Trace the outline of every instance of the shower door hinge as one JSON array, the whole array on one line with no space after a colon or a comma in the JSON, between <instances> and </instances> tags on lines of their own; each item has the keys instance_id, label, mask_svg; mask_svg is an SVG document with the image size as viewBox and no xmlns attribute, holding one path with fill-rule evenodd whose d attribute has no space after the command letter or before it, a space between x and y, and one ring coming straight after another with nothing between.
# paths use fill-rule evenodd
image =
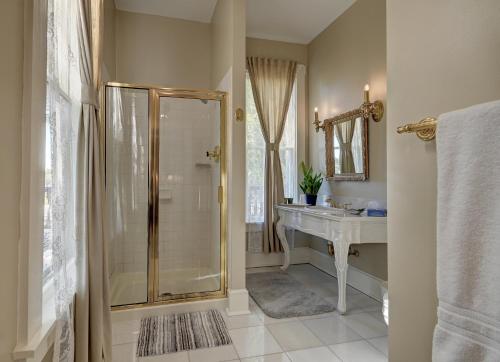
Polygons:
<instances>
[{"instance_id":1,"label":"shower door hinge","mask_svg":"<svg viewBox=\"0 0 500 362\"><path fill-rule=\"evenodd\" d=\"M222 186L218 186L218 202L221 203L222 203L223 199L223 188Z\"/></svg>"}]
</instances>

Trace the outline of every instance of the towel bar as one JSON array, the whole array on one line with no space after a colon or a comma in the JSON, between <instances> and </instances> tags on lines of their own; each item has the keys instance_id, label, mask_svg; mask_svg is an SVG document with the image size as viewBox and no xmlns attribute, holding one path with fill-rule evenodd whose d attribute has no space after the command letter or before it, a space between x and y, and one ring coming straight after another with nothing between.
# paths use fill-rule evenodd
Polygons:
<instances>
[{"instance_id":1,"label":"towel bar","mask_svg":"<svg viewBox=\"0 0 500 362\"><path fill-rule=\"evenodd\" d=\"M418 137L422 140L426 141L430 141L434 139L436 134L437 119L433 117L427 117L415 123L411 123L401 126L397 128L397 134L410 133L416 133L417 137Z\"/></svg>"}]
</instances>

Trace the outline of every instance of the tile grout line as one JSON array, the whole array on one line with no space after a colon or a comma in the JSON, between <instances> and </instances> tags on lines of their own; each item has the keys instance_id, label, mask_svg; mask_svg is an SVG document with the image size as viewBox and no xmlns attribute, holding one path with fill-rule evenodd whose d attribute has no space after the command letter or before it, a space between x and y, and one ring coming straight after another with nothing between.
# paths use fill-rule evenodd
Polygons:
<instances>
[{"instance_id":1,"label":"tile grout line","mask_svg":"<svg viewBox=\"0 0 500 362\"><path fill-rule=\"evenodd\" d=\"M286 351L285 349L280 343L277 338L268 327L269 326L265 324L265 314L256 303L255 303L257 307L261 311L263 318L258 317L263 323L264 328L265 328L274 339L282 351L278 353L284 353L287 358L287 359L291 361L291 358L288 353L290 351ZM281 324L286 323L288 322L278 322L275 324ZM296 321L301 322L301 321L297 319L293 321L287 321L290 322L294 322ZM261 356L267 356L265 354ZM307 326L303 325L305 326L307 330ZM260 356L256 356L259 357L261 357Z\"/></svg>"},{"instance_id":2,"label":"tile grout line","mask_svg":"<svg viewBox=\"0 0 500 362\"><path fill-rule=\"evenodd\" d=\"M282 353L285 353L286 355L286 351L280 343L276 337L266 325L264 325L265 330L266 329L276 342L278 346L279 346L282 351ZM287 356L288 358L288 355Z\"/></svg>"},{"instance_id":3,"label":"tile grout line","mask_svg":"<svg viewBox=\"0 0 500 362\"><path fill-rule=\"evenodd\" d=\"M323 340L310 328L309 328L305 322L306 321L307 321L307 319L305 320L301 320L301 321L307 330L308 329L319 341L320 339L321 344L324 345ZM322 318L315 318L318 319L324 319ZM323 318L326 319L330 317L325 317L327 318Z\"/></svg>"},{"instance_id":4,"label":"tile grout line","mask_svg":"<svg viewBox=\"0 0 500 362\"><path fill-rule=\"evenodd\" d=\"M362 340L365 338L362 336L348 325L348 324L344 322L341 318L337 317L329 316L331 317L319 318L315 318L316 320L319 319L324 319L333 318L337 319L339 323L340 323L345 327L356 335L360 337L361 338L353 341L357 341ZM313 330L308 327L307 324L304 323L305 327L309 329L310 329L311 332L323 343L323 342L319 336L315 334ZM346 342L336 343L330 344L326 344L325 342L325 346L327 346L337 344L348 343L352 341L348 341ZM304 320L303 322L304 322L308 320ZM376 338L378 337L373 337Z\"/></svg>"},{"instance_id":5,"label":"tile grout line","mask_svg":"<svg viewBox=\"0 0 500 362\"><path fill-rule=\"evenodd\" d=\"M383 356L387 358L388 358L388 355L387 355L374 346L372 343L370 343L369 339L364 338L356 341L346 342L345 343L351 343L358 342L362 341L367 343L370 346L376 351L380 353ZM337 345L339 344L331 344L333 345L329 345L328 348L337 356L331 347ZM370 339L383 338L381 337L374 337ZM344 344L342 343L338 343L340 344ZM339 357L339 359L343 360Z\"/></svg>"},{"instance_id":6,"label":"tile grout line","mask_svg":"<svg viewBox=\"0 0 500 362\"><path fill-rule=\"evenodd\" d=\"M388 357L388 355L386 355L386 353L378 349L374 344L370 342L370 339L367 339L366 338L366 342L372 346L373 348L381 353L386 357ZM383 337L378 337L370 338L372 339L385 338L388 336L381 336Z\"/></svg>"},{"instance_id":7,"label":"tile grout line","mask_svg":"<svg viewBox=\"0 0 500 362\"><path fill-rule=\"evenodd\" d=\"M290 360L291 358L288 353L298 351L311 349L325 347L329 350L329 345L324 343L314 332L307 327L303 321L298 320L306 329L307 330L312 333L312 335L318 339L321 344L320 346L312 346L301 348L286 350L281 345L278 340L276 336L274 335L270 329L269 328L269 332L274 338L278 344L283 349L283 353L285 353ZM333 354L341 360L336 354L332 351Z\"/></svg>"},{"instance_id":8,"label":"tile grout line","mask_svg":"<svg viewBox=\"0 0 500 362\"><path fill-rule=\"evenodd\" d=\"M330 347L332 345L328 345L327 347L329 351L331 351L333 355L337 357L340 361L344 362L344 361L340 356L336 354L334 350Z\"/></svg>"},{"instance_id":9,"label":"tile grout line","mask_svg":"<svg viewBox=\"0 0 500 362\"><path fill-rule=\"evenodd\" d=\"M235 352L238 360L241 361L241 356L240 356L238 351L235 345L234 344L232 336L231 339L231 343L232 341L231 345ZM230 331L228 328L228 332L230 335Z\"/></svg>"}]
</instances>

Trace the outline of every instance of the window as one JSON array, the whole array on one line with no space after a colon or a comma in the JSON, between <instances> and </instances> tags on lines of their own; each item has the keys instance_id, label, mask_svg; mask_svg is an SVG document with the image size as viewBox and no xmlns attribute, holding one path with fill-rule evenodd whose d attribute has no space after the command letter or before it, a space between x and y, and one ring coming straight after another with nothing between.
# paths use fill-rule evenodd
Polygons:
<instances>
[{"instance_id":1,"label":"window","mask_svg":"<svg viewBox=\"0 0 500 362\"><path fill-rule=\"evenodd\" d=\"M81 87L79 65L77 1L60 0L28 1L25 10L33 24L24 36L26 69L24 80L22 131L22 148L21 209L23 221L19 243L20 250L19 257L18 340L13 355L14 359L23 359L28 355L44 355L50 346L42 342L54 337L59 300L73 294L75 283L65 282L74 279L75 272L74 253L77 215L75 204L76 166L76 145L81 107L79 100ZM70 263L60 262L68 259Z\"/></svg>"},{"instance_id":2,"label":"window","mask_svg":"<svg viewBox=\"0 0 500 362\"><path fill-rule=\"evenodd\" d=\"M264 221L264 181L265 159L265 143L262 134L253 96L250 79L247 73L246 82L246 113L247 111L246 125L246 223L259 223ZM280 144L280 154L284 185L284 196L297 198L297 79L293 88L284 131Z\"/></svg>"},{"instance_id":3,"label":"window","mask_svg":"<svg viewBox=\"0 0 500 362\"><path fill-rule=\"evenodd\" d=\"M43 263L42 278L45 292L55 277L58 288L63 287L70 290L73 284L74 263L67 263L75 257L75 247L77 215L76 208L76 176L77 138L81 108L80 97L81 88L78 35L76 24L77 16L77 2L64 0L48 0L47 42L45 151L45 164L43 242ZM62 278L69 282L61 285Z\"/></svg>"}]
</instances>

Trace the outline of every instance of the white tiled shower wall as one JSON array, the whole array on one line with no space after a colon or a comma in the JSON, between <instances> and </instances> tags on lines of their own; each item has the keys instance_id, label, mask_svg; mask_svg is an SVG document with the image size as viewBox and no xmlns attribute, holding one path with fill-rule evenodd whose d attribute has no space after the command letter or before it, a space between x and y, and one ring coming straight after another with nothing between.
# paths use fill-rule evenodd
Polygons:
<instances>
[{"instance_id":1,"label":"white tiled shower wall","mask_svg":"<svg viewBox=\"0 0 500 362\"><path fill-rule=\"evenodd\" d=\"M205 104L199 100L172 98L162 98L160 105L160 174L159 183L164 195L160 195L159 214L159 232L160 270L202 269L218 267L218 261L213 260L213 248L219 249L219 240L213 237L213 229L219 226L212 223L212 213L218 212L218 205L214 204L213 195L216 191L213 174L218 174L218 164L207 158L206 151L212 150L218 143L218 137L215 117L218 113L217 105L212 100Z\"/></svg>"},{"instance_id":2,"label":"white tiled shower wall","mask_svg":"<svg viewBox=\"0 0 500 362\"><path fill-rule=\"evenodd\" d=\"M199 269L218 272L220 251L219 240L219 208L217 202L217 189L220 166L206 157L206 152L219 144L218 103L213 101L206 103L196 100L162 98L160 105L160 169L159 232L160 270ZM109 246L109 264L111 277L114 273L147 273L148 215L148 91L120 89L108 90L108 98L106 162L108 221L112 227L108 234Z\"/></svg>"}]
</instances>

